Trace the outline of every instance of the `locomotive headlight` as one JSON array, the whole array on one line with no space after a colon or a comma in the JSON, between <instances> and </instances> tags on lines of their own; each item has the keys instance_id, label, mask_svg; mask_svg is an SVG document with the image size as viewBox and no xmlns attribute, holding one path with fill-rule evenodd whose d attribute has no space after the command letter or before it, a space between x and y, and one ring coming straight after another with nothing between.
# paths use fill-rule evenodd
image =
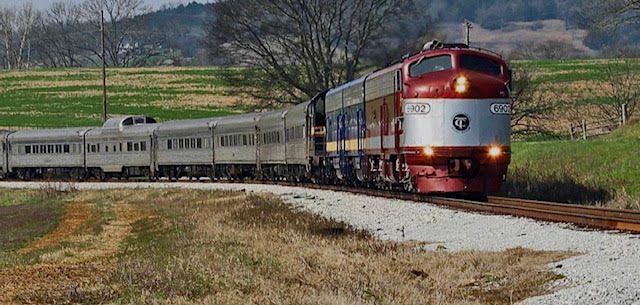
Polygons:
<instances>
[{"instance_id":1,"label":"locomotive headlight","mask_svg":"<svg viewBox=\"0 0 640 305\"><path fill-rule=\"evenodd\" d=\"M423 151L424 155L430 157L434 155L434 150L430 147L428 146L423 149Z\"/></svg>"},{"instance_id":2,"label":"locomotive headlight","mask_svg":"<svg viewBox=\"0 0 640 305\"><path fill-rule=\"evenodd\" d=\"M466 92L469 88L469 83L468 79L464 76L459 76L455 81L454 88L455 92L459 93L461 94Z\"/></svg>"},{"instance_id":3,"label":"locomotive headlight","mask_svg":"<svg viewBox=\"0 0 640 305\"><path fill-rule=\"evenodd\" d=\"M492 157L497 157L501 155L502 151L500 147L494 146L492 147L491 147L489 151L489 155Z\"/></svg>"}]
</instances>

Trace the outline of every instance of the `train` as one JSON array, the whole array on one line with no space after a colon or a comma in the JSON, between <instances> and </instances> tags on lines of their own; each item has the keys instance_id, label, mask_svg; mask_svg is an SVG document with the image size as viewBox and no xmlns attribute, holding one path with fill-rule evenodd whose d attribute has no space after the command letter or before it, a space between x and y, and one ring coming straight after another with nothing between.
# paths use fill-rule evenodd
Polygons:
<instances>
[{"instance_id":1,"label":"train","mask_svg":"<svg viewBox=\"0 0 640 305\"><path fill-rule=\"evenodd\" d=\"M422 193L448 193L485 194L498 191L506 176L510 158L511 71L505 61L495 53L461 44L444 44L435 42L427 44L423 50L360 78L318 94L309 101L279 110L243 114L224 117L158 122L152 117L137 115L110 118L100 127L10 131L0 131L0 177L20 179L51 179L60 177L78 179L123 179L137 177L156 179L202 178L236 180L244 179L306 181L403 190Z\"/></svg>"}]
</instances>

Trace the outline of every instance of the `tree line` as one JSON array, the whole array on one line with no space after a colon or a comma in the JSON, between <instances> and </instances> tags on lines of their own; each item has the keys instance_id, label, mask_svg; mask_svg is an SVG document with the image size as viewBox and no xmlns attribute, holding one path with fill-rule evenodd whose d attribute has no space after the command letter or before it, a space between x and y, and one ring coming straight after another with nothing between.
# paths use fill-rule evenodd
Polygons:
<instances>
[{"instance_id":1,"label":"tree line","mask_svg":"<svg viewBox=\"0 0 640 305\"><path fill-rule=\"evenodd\" d=\"M70 1L55 2L46 10L36 10L30 2L18 7L0 7L0 64L7 70L28 68L34 64L50 67L76 67L101 64L100 26L101 10L104 14L106 27L105 36L105 59L110 66L130 66L147 54L143 46L150 39L148 35L139 30L140 19L134 18L151 10L144 4L144 0L85 0L77 4Z\"/></svg>"}]
</instances>

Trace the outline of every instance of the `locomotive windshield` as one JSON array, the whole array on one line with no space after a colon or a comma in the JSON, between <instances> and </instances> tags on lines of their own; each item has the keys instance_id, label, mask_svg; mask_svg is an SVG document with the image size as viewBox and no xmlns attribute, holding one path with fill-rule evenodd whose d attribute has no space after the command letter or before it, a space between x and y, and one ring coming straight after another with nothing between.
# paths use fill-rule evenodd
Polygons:
<instances>
[{"instance_id":1,"label":"locomotive windshield","mask_svg":"<svg viewBox=\"0 0 640 305\"><path fill-rule=\"evenodd\" d=\"M502 70L500 65L492 60L482 57L471 55L460 55L460 64L461 68L475 71L487 74L494 75L500 75Z\"/></svg>"},{"instance_id":2,"label":"locomotive windshield","mask_svg":"<svg viewBox=\"0 0 640 305\"><path fill-rule=\"evenodd\" d=\"M442 55L428 58L424 57L411 65L410 68L410 77L418 77L430 73L450 69L452 68L452 64L451 55Z\"/></svg>"}]
</instances>

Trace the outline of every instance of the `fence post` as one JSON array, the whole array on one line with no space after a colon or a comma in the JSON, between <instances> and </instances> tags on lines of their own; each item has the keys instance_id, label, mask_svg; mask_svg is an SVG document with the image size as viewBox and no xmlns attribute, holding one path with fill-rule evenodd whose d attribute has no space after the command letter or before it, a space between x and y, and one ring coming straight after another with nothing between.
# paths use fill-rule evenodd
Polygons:
<instances>
[{"instance_id":1,"label":"fence post","mask_svg":"<svg viewBox=\"0 0 640 305\"><path fill-rule=\"evenodd\" d=\"M569 128L569 132L570 134L571 140L574 140L574 137L573 124L570 124Z\"/></svg>"},{"instance_id":2,"label":"fence post","mask_svg":"<svg viewBox=\"0 0 640 305\"><path fill-rule=\"evenodd\" d=\"M628 107L626 103L624 103L623 105L622 103L621 120L623 126L626 125L628 113Z\"/></svg>"},{"instance_id":3,"label":"fence post","mask_svg":"<svg viewBox=\"0 0 640 305\"><path fill-rule=\"evenodd\" d=\"M587 138L587 125L586 120L583 119L582 122L582 126L583 140L586 140Z\"/></svg>"}]
</instances>

